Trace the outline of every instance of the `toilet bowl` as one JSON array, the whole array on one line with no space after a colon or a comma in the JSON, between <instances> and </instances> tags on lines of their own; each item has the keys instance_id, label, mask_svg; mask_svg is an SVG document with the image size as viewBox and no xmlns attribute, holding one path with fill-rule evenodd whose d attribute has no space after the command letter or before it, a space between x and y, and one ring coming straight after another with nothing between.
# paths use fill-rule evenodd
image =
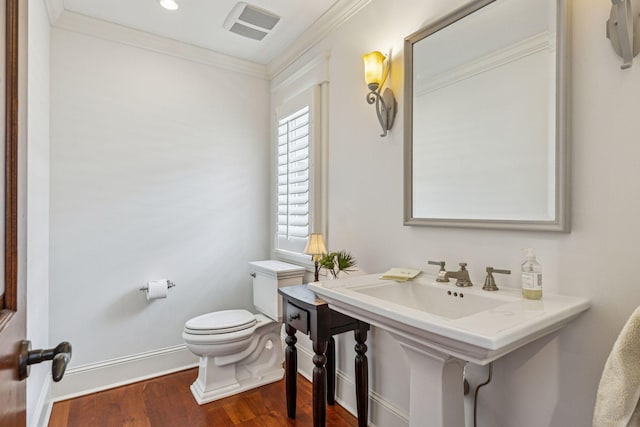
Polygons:
<instances>
[{"instance_id":1,"label":"toilet bowl","mask_svg":"<svg viewBox=\"0 0 640 427\"><path fill-rule=\"evenodd\" d=\"M281 319L282 314L280 298L277 292L278 287L301 284L304 272L304 268L277 261L259 261L251 263L254 289L254 306L264 313L254 314L242 309L225 310L208 313L192 318L185 323L182 336L187 348L200 359L198 377L191 387L192 393L198 404L202 404L283 379L284 371L282 364L284 357L281 333L282 326Z\"/></svg>"},{"instance_id":2,"label":"toilet bowl","mask_svg":"<svg viewBox=\"0 0 640 427\"><path fill-rule=\"evenodd\" d=\"M188 349L200 358L198 377L190 388L198 403L202 404L253 388L279 380L284 376L282 367L283 353L280 335L281 324L261 314L253 314L245 310L227 310L199 316L186 322L182 336Z\"/></svg>"}]
</instances>

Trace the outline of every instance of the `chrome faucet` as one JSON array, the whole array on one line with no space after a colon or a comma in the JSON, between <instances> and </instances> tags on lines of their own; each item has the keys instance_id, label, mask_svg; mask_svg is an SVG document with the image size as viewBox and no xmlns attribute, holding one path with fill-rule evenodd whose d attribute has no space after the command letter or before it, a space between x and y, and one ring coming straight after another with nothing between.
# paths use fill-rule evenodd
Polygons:
<instances>
[{"instance_id":1,"label":"chrome faucet","mask_svg":"<svg viewBox=\"0 0 640 427\"><path fill-rule=\"evenodd\" d=\"M445 265L445 261L428 261L428 264L433 265L438 265L440 268L438 273L438 277L436 278L436 282L449 282L449 279L445 277L446 273Z\"/></svg>"},{"instance_id":2,"label":"chrome faucet","mask_svg":"<svg viewBox=\"0 0 640 427\"><path fill-rule=\"evenodd\" d=\"M459 287L470 287L474 284L471 282L468 270L466 269L467 263L459 263L460 270L456 272L450 271L446 271L444 275L444 279L454 278L457 279L455 285Z\"/></svg>"},{"instance_id":3,"label":"chrome faucet","mask_svg":"<svg viewBox=\"0 0 640 427\"><path fill-rule=\"evenodd\" d=\"M493 275L493 273L506 274L511 274L511 270L501 269L496 269L492 267L488 266L486 269L487 274L484 285L482 289L486 291L495 291L499 290L495 282Z\"/></svg>"}]
</instances>

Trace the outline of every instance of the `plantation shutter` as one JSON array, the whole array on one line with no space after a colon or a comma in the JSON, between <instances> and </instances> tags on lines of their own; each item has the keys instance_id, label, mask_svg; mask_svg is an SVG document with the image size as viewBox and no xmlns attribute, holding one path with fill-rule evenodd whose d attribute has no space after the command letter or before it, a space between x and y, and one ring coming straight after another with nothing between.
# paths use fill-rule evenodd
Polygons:
<instances>
[{"instance_id":1,"label":"plantation shutter","mask_svg":"<svg viewBox=\"0 0 640 427\"><path fill-rule=\"evenodd\" d=\"M284 250L301 253L305 246L307 237L310 231L310 190L311 186L310 159L311 148L310 143L310 107L308 104L295 109L292 113L278 120L277 202L277 247Z\"/></svg>"}]
</instances>

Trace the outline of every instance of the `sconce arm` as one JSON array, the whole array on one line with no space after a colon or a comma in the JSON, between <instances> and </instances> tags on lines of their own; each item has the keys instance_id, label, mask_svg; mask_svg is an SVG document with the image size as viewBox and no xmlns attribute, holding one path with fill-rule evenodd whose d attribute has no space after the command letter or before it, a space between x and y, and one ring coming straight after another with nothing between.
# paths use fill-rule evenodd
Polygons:
<instances>
[{"instance_id":1,"label":"sconce arm","mask_svg":"<svg viewBox=\"0 0 640 427\"><path fill-rule=\"evenodd\" d=\"M368 104L375 104L377 116L383 131L383 133L379 136L384 137L388 134L387 133L393 126L397 109L397 103L391 89L387 88L381 96L378 90L372 90L365 96Z\"/></svg>"},{"instance_id":2,"label":"sconce arm","mask_svg":"<svg viewBox=\"0 0 640 427\"><path fill-rule=\"evenodd\" d=\"M606 36L610 39L613 48L616 53L623 58L622 70L632 67L633 59L640 51L640 43L637 43L639 37L636 36L638 32L637 23L638 25L637 13L634 14L631 0L612 0L612 4L610 16L607 22L607 27ZM637 0L634 0L637 6Z\"/></svg>"}]
</instances>

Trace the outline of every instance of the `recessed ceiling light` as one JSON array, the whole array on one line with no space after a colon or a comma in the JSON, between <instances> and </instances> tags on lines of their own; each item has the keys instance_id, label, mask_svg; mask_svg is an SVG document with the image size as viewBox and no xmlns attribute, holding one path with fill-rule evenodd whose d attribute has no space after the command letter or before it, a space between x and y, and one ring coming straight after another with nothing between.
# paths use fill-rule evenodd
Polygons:
<instances>
[{"instance_id":1,"label":"recessed ceiling light","mask_svg":"<svg viewBox=\"0 0 640 427\"><path fill-rule=\"evenodd\" d=\"M179 7L175 0L159 0L160 5L166 9L169 10L177 10Z\"/></svg>"}]
</instances>

